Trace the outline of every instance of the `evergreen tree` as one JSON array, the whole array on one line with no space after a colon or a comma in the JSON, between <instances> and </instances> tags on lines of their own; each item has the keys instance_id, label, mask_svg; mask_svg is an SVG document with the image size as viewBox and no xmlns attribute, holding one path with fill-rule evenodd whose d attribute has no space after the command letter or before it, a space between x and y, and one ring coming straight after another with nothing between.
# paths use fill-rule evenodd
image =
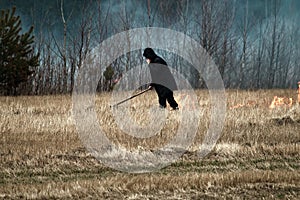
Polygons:
<instances>
[{"instance_id":1,"label":"evergreen tree","mask_svg":"<svg viewBox=\"0 0 300 200\"><path fill-rule=\"evenodd\" d=\"M39 55L34 55L34 51L32 45L34 41L34 36L32 35L33 27L30 28L28 32L22 33L21 22L20 17L15 15L16 8L14 7L10 10L2 10L0 17L0 91L6 95L16 95L16 91L18 86L22 83L27 81L28 79L34 72L39 63Z\"/></svg>"}]
</instances>

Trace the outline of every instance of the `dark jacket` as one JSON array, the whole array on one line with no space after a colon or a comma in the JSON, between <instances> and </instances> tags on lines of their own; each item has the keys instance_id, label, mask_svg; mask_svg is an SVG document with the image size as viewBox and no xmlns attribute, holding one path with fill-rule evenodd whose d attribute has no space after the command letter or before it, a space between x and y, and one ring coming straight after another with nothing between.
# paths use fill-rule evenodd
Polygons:
<instances>
[{"instance_id":1,"label":"dark jacket","mask_svg":"<svg viewBox=\"0 0 300 200\"><path fill-rule=\"evenodd\" d=\"M167 65L166 61L159 56L155 54L155 52L150 48L146 48L144 52L143 56L151 60L150 61L149 67L152 80L151 84L150 85L154 87L157 90L163 90L167 88L168 89L172 91L177 89L177 87L176 82Z\"/></svg>"}]
</instances>

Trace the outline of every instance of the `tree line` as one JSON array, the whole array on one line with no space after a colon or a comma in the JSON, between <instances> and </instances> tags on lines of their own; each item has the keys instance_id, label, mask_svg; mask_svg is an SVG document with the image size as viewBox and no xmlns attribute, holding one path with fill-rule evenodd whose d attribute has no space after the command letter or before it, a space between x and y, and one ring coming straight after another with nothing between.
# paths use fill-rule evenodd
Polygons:
<instances>
[{"instance_id":1,"label":"tree line","mask_svg":"<svg viewBox=\"0 0 300 200\"><path fill-rule=\"evenodd\" d=\"M100 0L95 1L87 0L83 1L75 16L73 9L66 9L66 2L60 0L57 6L60 24L55 24L56 28L60 26L59 32L51 26L51 18L46 14L40 17L39 22L44 29L34 30L33 26L27 31L22 30L21 19L16 13L16 8L1 11L0 28L0 93L5 95L28 94L58 94L71 93L79 71L87 55L93 48L111 35L138 27L161 27L168 28L185 33L200 43L217 64L226 88L245 88L249 89L270 88L286 88L295 87L300 78L300 69L298 65L300 57L299 25L296 18L288 18L281 15L283 0L259 0L267 5L264 14L257 14L250 9L250 0L240 0L238 7L235 1L229 0L220 1L208 0L195 1L189 0L165 1L136 1L133 6L122 0L114 2L118 4L105 4ZM143 63L142 50L127 52L108 66L101 66L101 76L97 88L98 92L111 90L117 79L124 73L133 67ZM177 56L164 51L158 51L173 66L186 77L194 88L205 88L205 83L200 75L188 62ZM175 37L173 42L179 42ZM69 1L68 7L72 6Z\"/></svg>"}]
</instances>

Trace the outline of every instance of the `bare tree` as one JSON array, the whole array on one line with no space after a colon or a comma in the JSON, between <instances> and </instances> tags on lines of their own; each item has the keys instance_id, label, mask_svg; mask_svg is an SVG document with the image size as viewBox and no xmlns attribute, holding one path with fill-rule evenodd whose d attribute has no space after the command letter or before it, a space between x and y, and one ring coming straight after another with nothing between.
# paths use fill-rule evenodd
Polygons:
<instances>
[{"instance_id":1,"label":"bare tree","mask_svg":"<svg viewBox=\"0 0 300 200\"><path fill-rule=\"evenodd\" d=\"M217 51L219 42L221 40L222 34L220 27L223 23L221 18L219 14L223 11L220 10L224 7L222 6L223 2L216 2L212 0L202 0L201 3L201 11L200 16L196 17L201 19L196 21L200 24L201 29L200 36L200 42L202 46L211 56Z\"/></svg>"},{"instance_id":2,"label":"bare tree","mask_svg":"<svg viewBox=\"0 0 300 200\"><path fill-rule=\"evenodd\" d=\"M255 76L253 77L256 83L255 87L258 88L264 88L264 83L263 81L265 73L263 69L264 65L265 67L266 45L266 41L265 37L267 30L267 28L263 22L263 21L264 20L260 19L258 24L257 33L257 44L255 56L252 58L255 60L253 60L255 67Z\"/></svg>"},{"instance_id":3,"label":"bare tree","mask_svg":"<svg viewBox=\"0 0 300 200\"><path fill-rule=\"evenodd\" d=\"M230 44L232 41L233 33L230 31L232 27L235 16L235 6L234 2L230 1L224 1L223 9L221 10L222 12L220 17L222 18L222 23L220 28L222 33L220 48L218 52L218 58L217 63L219 66L219 70L222 77L223 79L226 67L228 67L229 59L228 57L232 49L230 48ZM232 12L227 12L230 11Z\"/></svg>"},{"instance_id":4,"label":"bare tree","mask_svg":"<svg viewBox=\"0 0 300 200\"><path fill-rule=\"evenodd\" d=\"M235 13L234 12L235 8L234 2L230 1L221 1L205 0L201 0L200 3L200 12L195 14L195 19L196 25L195 30L200 30L195 34L198 34L199 39L202 46L206 51L215 61L219 67L220 72L222 77L224 77L225 68L226 68L228 61L227 57L230 50L232 49L228 47L232 36L230 32L233 22Z\"/></svg>"},{"instance_id":5,"label":"bare tree","mask_svg":"<svg viewBox=\"0 0 300 200\"><path fill-rule=\"evenodd\" d=\"M275 0L271 2L273 2L272 9L272 14L273 18L272 25L271 42L269 50L269 61L268 72L269 70L268 77L268 88L272 88L274 86L275 74L277 66L276 65L276 46L280 45L278 39L278 28L279 18L278 13L279 15L280 4L281 0Z\"/></svg>"},{"instance_id":6,"label":"bare tree","mask_svg":"<svg viewBox=\"0 0 300 200\"><path fill-rule=\"evenodd\" d=\"M250 46L249 41L249 36L255 24L255 21L252 15L249 15L249 0L245 0L242 16L239 21L238 24L238 28L240 35L241 33L242 52L240 56L240 62L238 78L239 76L239 82L238 87L249 87L249 85L242 85L247 81L243 80L245 79L245 75L249 75L251 70L249 69L248 70L248 74L245 74L247 69L248 68L249 68L248 63L249 65L249 56L250 52L248 52L249 46Z\"/></svg>"},{"instance_id":7,"label":"bare tree","mask_svg":"<svg viewBox=\"0 0 300 200\"><path fill-rule=\"evenodd\" d=\"M74 85L75 80L76 78L75 76L78 69L80 69L82 64L91 48L91 41L93 34L96 30L96 25L94 22L94 17L99 10L93 9L95 4L91 1L84 1L82 4L81 8L80 13L81 18L75 23L73 29L74 27L77 31L69 34L69 40L72 45L69 46L68 55L69 53L70 75L70 79L69 92L72 92Z\"/></svg>"}]
</instances>

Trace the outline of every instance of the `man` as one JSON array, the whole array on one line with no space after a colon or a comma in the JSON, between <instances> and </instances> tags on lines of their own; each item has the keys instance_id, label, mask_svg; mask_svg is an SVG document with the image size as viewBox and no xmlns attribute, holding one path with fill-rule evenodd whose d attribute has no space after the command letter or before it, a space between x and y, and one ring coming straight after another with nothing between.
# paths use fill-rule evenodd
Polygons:
<instances>
[{"instance_id":1,"label":"man","mask_svg":"<svg viewBox=\"0 0 300 200\"><path fill-rule=\"evenodd\" d=\"M172 110L179 110L178 105L173 96L173 90L177 89L176 82L169 69L166 62L160 57L156 54L152 48L146 48L144 51L143 55L146 59L147 63L149 64L150 72L152 78L152 82L149 87L149 89L154 88L158 96L158 97L160 108L166 108L166 100L172 108Z\"/></svg>"}]
</instances>

